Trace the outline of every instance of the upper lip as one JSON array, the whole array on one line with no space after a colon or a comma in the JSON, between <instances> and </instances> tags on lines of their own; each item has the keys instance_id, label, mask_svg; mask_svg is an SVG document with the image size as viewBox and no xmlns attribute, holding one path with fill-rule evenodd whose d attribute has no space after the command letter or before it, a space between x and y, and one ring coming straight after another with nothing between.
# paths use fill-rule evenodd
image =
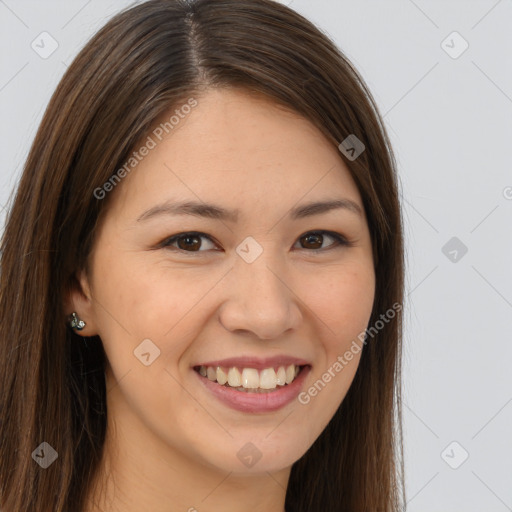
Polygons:
<instances>
[{"instance_id":1,"label":"upper lip","mask_svg":"<svg viewBox=\"0 0 512 512\"><path fill-rule=\"evenodd\" d=\"M271 357L263 358L254 356L240 357L235 357L219 360L204 362L194 365L194 367L205 366L230 368L234 367L243 368L253 368L258 370L262 370L268 368L274 368L282 366L288 366L293 364L299 366L309 365L310 363L306 360L291 356L283 355L278 355Z\"/></svg>"}]
</instances>

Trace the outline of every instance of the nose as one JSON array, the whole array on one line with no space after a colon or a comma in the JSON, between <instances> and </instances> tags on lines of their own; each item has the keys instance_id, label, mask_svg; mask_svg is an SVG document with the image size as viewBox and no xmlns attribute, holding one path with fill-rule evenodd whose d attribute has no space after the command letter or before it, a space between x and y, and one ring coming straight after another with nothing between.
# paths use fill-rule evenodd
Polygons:
<instances>
[{"instance_id":1,"label":"nose","mask_svg":"<svg viewBox=\"0 0 512 512\"><path fill-rule=\"evenodd\" d=\"M293 291L291 284L287 282L286 273L281 269L274 269L271 262L262 256L252 263L247 263L241 259L236 262L226 285L229 291L228 298L222 305L220 309L220 321L224 328L235 333L251 333L261 339L274 339L279 337L289 330L296 330L302 320L302 315L299 305L299 299Z\"/></svg>"}]
</instances>

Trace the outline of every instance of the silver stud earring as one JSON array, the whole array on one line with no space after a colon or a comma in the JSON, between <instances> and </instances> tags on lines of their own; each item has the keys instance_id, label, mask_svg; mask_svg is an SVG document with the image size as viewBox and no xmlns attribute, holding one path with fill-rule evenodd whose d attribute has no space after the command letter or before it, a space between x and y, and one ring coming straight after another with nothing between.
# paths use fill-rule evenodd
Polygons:
<instances>
[{"instance_id":1,"label":"silver stud earring","mask_svg":"<svg viewBox=\"0 0 512 512\"><path fill-rule=\"evenodd\" d=\"M86 323L78 317L78 315L74 312L69 316L68 321L71 328L80 331L85 327Z\"/></svg>"}]
</instances>

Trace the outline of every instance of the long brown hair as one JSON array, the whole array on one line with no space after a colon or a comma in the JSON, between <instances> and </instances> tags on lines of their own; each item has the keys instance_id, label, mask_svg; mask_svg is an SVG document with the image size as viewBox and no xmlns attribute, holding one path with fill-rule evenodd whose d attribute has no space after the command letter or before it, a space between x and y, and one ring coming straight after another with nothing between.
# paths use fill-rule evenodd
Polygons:
<instances>
[{"instance_id":1,"label":"long brown hair","mask_svg":"<svg viewBox=\"0 0 512 512\"><path fill-rule=\"evenodd\" d=\"M270 0L150 0L115 15L87 44L68 68L49 104L30 151L7 220L1 244L0 293L0 508L5 512L81 512L101 459L106 427L105 354L98 336L85 340L65 326L63 299L70 287L78 285L74 277L78 269L86 267L98 221L109 203L109 197L98 199L94 193L125 163L134 147L163 113L210 87L240 87L264 95L310 119L336 147L352 133L365 144L365 150L356 160L344 159L362 195L372 240L376 275L376 292L370 326L394 304L403 304L403 238L395 159L380 115L366 84L338 48L318 29L293 10ZM398 313L365 345L354 381L338 411L313 445L292 467L286 498L287 512L322 510L389 512L401 509L404 500L400 389L402 319ZM44 441L57 451L58 461L43 470L30 455Z\"/></svg>"}]
</instances>

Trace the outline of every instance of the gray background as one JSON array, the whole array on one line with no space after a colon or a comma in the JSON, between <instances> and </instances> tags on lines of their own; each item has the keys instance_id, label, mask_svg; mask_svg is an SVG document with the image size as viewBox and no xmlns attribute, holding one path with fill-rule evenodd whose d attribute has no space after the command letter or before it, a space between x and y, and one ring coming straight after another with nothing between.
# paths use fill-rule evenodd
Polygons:
<instances>
[{"instance_id":1,"label":"gray background","mask_svg":"<svg viewBox=\"0 0 512 512\"><path fill-rule=\"evenodd\" d=\"M406 482L409 512L512 511L512 379L509 367L512 360L512 345L509 326L512 315L512 275L509 268L512 257L512 174L510 150L512 142L512 0L445 1L409 0L384 1L284 0L330 35L355 65L369 85L387 125L399 165L407 247L407 286L404 370L404 406ZM50 97L67 66L90 36L130 1L58 1L0 0L0 31L1 53L0 90L1 127L0 140L0 224L5 216L4 208ZM45 30L59 43L56 51L44 60L30 46Z\"/></svg>"}]
</instances>

